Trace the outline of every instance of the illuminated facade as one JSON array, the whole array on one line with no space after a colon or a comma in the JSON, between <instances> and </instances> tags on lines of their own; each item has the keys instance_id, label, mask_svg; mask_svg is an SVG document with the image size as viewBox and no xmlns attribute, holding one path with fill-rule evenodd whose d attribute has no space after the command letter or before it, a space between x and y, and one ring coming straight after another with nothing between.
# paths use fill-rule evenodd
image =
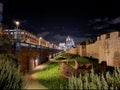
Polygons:
<instances>
[{"instance_id":1,"label":"illuminated facade","mask_svg":"<svg viewBox=\"0 0 120 90\"><path fill-rule=\"evenodd\" d=\"M64 43L59 43L59 49L62 50L66 50L66 44Z\"/></svg>"},{"instance_id":2,"label":"illuminated facade","mask_svg":"<svg viewBox=\"0 0 120 90\"><path fill-rule=\"evenodd\" d=\"M71 48L76 46L75 45L73 38L72 38L68 36L66 39L66 42L64 43L59 43L59 48L60 50L64 50L71 49Z\"/></svg>"},{"instance_id":3,"label":"illuminated facade","mask_svg":"<svg viewBox=\"0 0 120 90\"><path fill-rule=\"evenodd\" d=\"M30 43L31 44L40 45L46 47L58 49L58 46L46 40L41 37L37 37L37 36L25 30L19 30L21 29L18 30L19 34L18 34L21 42ZM17 33L16 29L6 29L8 30L4 30L4 34L8 35L11 39L12 42L13 40L13 43L15 39L16 41L17 37Z\"/></svg>"},{"instance_id":4,"label":"illuminated facade","mask_svg":"<svg viewBox=\"0 0 120 90\"><path fill-rule=\"evenodd\" d=\"M38 44L38 39L36 35L32 34L29 32L25 30L20 30L19 28L19 33L21 42L31 43L32 44ZM17 39L17 33L16 29L7 29L7 31L6 29L4 33L6 33L6 34L11 36L12 37L12 41L13 40Z\"/></svg>"},{"instance_id":5,"label":"illuminated facade","mask_svg":"<svg viewBox=\"0 0 120 90\"><path fill-rule=\"evenodd\" d=\"M75 45L73 38L70 38L69 35L66 39L66 49L69 49L76 46Z\"/></svg>"}]
</instances>

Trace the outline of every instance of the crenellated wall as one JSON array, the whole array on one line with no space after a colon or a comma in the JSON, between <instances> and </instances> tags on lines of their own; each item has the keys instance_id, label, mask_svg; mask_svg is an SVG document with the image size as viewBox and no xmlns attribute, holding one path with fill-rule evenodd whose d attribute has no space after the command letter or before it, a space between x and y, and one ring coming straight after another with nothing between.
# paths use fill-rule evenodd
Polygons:
<instances>
[{"instance_id":1,"label":"crenellated wall","mask_svg":"<svg viewBox=\"0 0 120 90\"><path fill-rule=\"evenodd\" d=\"M70 52L72 54L76 54L77 50L77 48L72 48L68 50L65 51L68 53Z\"/></svg>"},{"instance_id":2,"label":"crenellated wall","mask_svg":"<svg viewBox=\"0 0 120 90\"><path fill-rule=\"evenodd\" d=\"M96 58L100 61L98 62L106 61L109 66L120 66L120 32L116 31L115 32L107 33L109 34L104 34L100 36L97 37L97 41L95 43L84 46L84 47L83 49L83 45L78 45L76 48L76 53L74 50L74 54L79 54L80 56L84 56ZM73 54L72 49L67 52L71 53L72 52Z\"/></svg>"}]
</instances>

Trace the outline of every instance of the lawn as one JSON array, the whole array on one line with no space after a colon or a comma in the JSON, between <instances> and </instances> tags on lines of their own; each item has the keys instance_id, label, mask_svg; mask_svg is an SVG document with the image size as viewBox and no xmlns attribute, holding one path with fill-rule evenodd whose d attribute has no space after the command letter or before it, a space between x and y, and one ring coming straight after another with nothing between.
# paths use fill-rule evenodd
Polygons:
<instances>
[{"instance_id":1,"label":"lawn","mask_svg":"<svg viewBox=\"0 0 120 90\"><path fill-rule=\"evenodd\" d=\"M61 71L60 67L59 67L57 62L51 62L46 68L39 72L38 76L41 84L42 84L46 87L50 89L58 89L62 88L59 86L63 86L61 87L65 86L66 86L67 79L66 79L61 76Z\"/></svg>"},{"instance_id":2,"label":"lawn","mask_svg":"<svg viewBox=\"0 0 120 90\"><path fill-rule=\"evenodd\" d=\"M38 78L41 84L48 88L49 89L77 89L75 90L82 89L120 89L120 70L119 68L113 71L112 70L112 74L110 71L106 72L106 74L105 75L101 74L103 75L98 75L93 71L90 73L88 74L87 72L86 74L82 76L81 77L81 74L79 78L74 77L68 78L70 79L65 79L65 78L61 76L61 69L59 65L58 64L59 61L62 60L65 62L69 61L69 65L73 66L74 68L74 62L75 58L79 63L99 63L93 60L88 58L83 58L76 55L68 56L70 58L68 58L65 56L63 56L67 54L61 54L57 56L48 66L38 73ZM113 70L113 68L108 67L108 69Z\"/></svg>"},{"instance_id":3,"label":"lawn","mask_svg":"<svg viewBox=\"0 0 120 90\"><path fill-rule=\"evenodd\" d=\"M47 87L47 88L52 89L59 89L66 88L67 85L66 84L68 83L68 79L65 79L65 78L61 76L61 69L59 65L58 64L59 61L62 60L65 62L67 62L68 59L63 56L63 54L61 54L57 56L55 60L52 61L48 66L38 73L38 76L40 83ZM78 60L80 63L89 63L89 60L88 59L79 57ZM74 61L73 60L75 59L71 58L69 60L69 64L72 66L74 66Z\"/></svg>"}]
</instances>

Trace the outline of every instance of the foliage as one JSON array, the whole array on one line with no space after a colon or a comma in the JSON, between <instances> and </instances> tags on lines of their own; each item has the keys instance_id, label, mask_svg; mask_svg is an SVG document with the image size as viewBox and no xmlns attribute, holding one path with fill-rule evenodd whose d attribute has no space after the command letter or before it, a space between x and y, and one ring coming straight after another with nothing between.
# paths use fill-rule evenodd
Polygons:
<instances>
[{"instance_id":1,"label":"foliage","mask_svg":"<svg viewBox=\"0 0 120 90\"><path fill-rule=\"evenodd\" d=\"M61 75L61 69L59 65L58 64L59 60L53 60L48 66L41 71L39 72L38 76L40 83L49 88L50 89L61 89L59 88L64 89L65 89L67 85L68 81L68 79L63 78ZM81 57L80 58L78 62L81 62L85 63L87 62L83 62L89 60L87 59L83 60L85 59ZM74 60L70 60L69 63L71 66L74 66ZM63 60L61 61L67 62L66 58L65 60Z\"/></svg>"},{"instance_id":2,"label":"foliage","mask_svg":"<svg viewBox=\"0 0 120 90\"><path fill-rule=\"evenodd\" d=\"M23 76L21 74L19 70L19 65L15 64L17 63L17 59L12 55L7 55L9 54L5 55L1 54L3 55L0 55L0 88L5 90L8 89L22 89L24 86Z\"/></svg>"},{"instance_id":3,"label":"foliage","mask_svg":"<svg viewBox=\"0 0 120 90\"><path fill-rule=\"evenodd\" d=\"M92 70L90 74L86 73L85 75L82 76L81 74L79 78L77 78L73 76L72 77L68 79L68 83L67 88L63 88L66 89L77 89L75 90L82 89L106 89L104 90L109 89L120 89L120 68L119 70L118 68L114 70L113 74L112 74L109 72L106 73L106 75L100 74L102 75L99 75L95 73L94 74L94 70L93 72Z\"/></svg>"},{"instance_id":4,"label":"foliage","mask_svg":"<svg viewBox=\"0 0 120 90\"><path fill-rule=\"evenodd\" d=\"M77 54L73 54L62 52L54 59L59 60L68 59L72 59L79 58L81 56Z\"/></svg>"},{"instance_id":5,"label":"foliage","mask_svg":"<svg viewBox=\"0 0 120 90\"><path fill-rule=\"evenodd\" d=\"M80 57L80 55L76 54L65 53L64 56L65 57L68 59L74 59Z\"/></svg>"},{"instance_id":6,"label":"foliage","mask_svg":"<svg viewBox=\"0 0 120 90\"><path fill-rule=\"evenodd\" d=\"M58 64L59 60L53 60L55 61L51 61L53 62L49 64L46 68L39 72L39 75L38 75L40 82L41 83L45 86L49 88L50 89L63 89L61 90L68 89L77 90L82 89L86 89L84 90L89 89L120 89L120 69L116 68L112 73L109 71L105 73L107 74L101 74L99 75L94 72L92 68L91 73L87 73L84 75L80 75L79 78L72 76L71 78L67 79L64 78L60 76L61 74L61 69L59 65ZM91 58L86 58L78 57L76 58L79 63L92 63L90 62L94 63ZM70 59L72 60L69 60L69 64L72 66L74 66L74 59ZM67 55L64 53L62 53L61 57ZM63 60L61 61L67 62L67 59ZM107 67L111 69L108 70L112 70L114 68ZM99 63L97 62L95 61L95 63Z\"/></svg>"},{"instance_id":7,"label":"foliage","mask_svg":"<svg viewBox=\"0 0 120 90\"><path fill-rule=\"evenodd\" d=\"M61 60L66 59L65 54L64 56L65 52L60 52L58 56L55 57L55 60Z\"/></svg>"}]
</instances>

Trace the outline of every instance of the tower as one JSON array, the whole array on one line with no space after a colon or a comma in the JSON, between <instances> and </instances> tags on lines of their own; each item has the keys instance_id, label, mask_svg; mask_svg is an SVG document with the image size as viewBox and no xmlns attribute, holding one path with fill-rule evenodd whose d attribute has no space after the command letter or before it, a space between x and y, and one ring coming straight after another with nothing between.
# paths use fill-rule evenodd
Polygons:
<instances>
[{"instance_id":1,"label":"tower","mask_svg":"<svg viewBox=\"0 0 120 90\"><path fill-rule=\"evenodd\" d=\"M76 46L75 45L73 38L72 37L71 39L69 35L66 39L66 49L69 49Z\"/></svg>"}]
</instances>

